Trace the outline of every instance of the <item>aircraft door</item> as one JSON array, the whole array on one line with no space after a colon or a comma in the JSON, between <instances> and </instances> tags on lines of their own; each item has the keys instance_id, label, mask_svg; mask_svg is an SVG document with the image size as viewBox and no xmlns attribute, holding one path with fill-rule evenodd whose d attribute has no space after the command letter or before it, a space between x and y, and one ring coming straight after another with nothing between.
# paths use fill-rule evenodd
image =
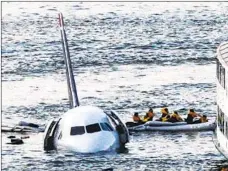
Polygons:
<instances>
[{"instance_id":1,"label":"aircraft door","mask_svg":"<svg viewBox=\"0 0 228 171\"><path fill-rule=\"evenodd\" d=\"M119 123L117 124L116 128L119 135L120 143L123 144L127 144L125 143L129 142L129 133L127 127L125 125L118 116L116 112L115 111L111 111L109 115L109 117L110 117Z\"/></svg>"},{"instance_id":2,"label":"aircraft door","mask_svg":"<svg viewBox=\"0 0 228 171\"><path fill-rule=\"evenodd\" d=\"M47 151L56 149L55 145L54 144L54 138L55 134L58 124L61 119L61 118L57 121L51 120L47 126L44 134L45 135L44 140L44 150Z\"/></svg>"}]
</instances>

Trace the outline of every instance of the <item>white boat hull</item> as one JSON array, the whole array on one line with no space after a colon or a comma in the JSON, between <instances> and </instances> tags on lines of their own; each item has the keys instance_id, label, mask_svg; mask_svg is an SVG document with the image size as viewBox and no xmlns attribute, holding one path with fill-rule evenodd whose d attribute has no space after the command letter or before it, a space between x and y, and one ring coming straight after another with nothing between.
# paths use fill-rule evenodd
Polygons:
<instances>
[{"instance_id":1,"label":"white boat hull","mask_svg":"<svg viewBox=\"0 0 228 171\"><path fill-rule=\"evenodd\" d=\"M225 155L223 156L226 157L228 160L228 148L227 144L228 146L228 141L219 129L218 127L217 127L214 133L213 137L213 141L215 145L215 146L221 154Z\"/></svg>"},{"instance_id":2,"label":"white boat hull","mask_svg":"<svg viewBox=\"0 0 228 171\"><path fill-rule=\"evenodd\" d=\"M216 89L217 95L216 101L217 107L217 126L214 137L213 136L214 143L217 149L228 159L228 104L228 75L228 42L223 42L217 49L216 69L216 73L217 81L216 79L217 91Z\"/></svg>"}]
</instances>

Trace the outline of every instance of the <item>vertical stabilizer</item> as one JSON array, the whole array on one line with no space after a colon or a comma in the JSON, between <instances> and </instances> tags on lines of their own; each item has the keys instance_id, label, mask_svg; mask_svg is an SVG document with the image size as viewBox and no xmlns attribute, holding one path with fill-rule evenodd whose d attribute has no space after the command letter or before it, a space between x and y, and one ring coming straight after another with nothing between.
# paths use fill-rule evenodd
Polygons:
<instances>
[{"instance_id":1,"label":"vertical stabilizer","mask_svg":"<svg viewBox=\"0 0 228 171\"><path fill-rule=\"evenodd\" d=\"M66 63L66 73L67 79L68 91L70 104L70 108L73 108L79 106L79 102L77 93L76 84L75 82L71 63L69 50L67 40L65 31L64 26L63 16L62 13L59 13L59 22L61 35L62 41L63 50L65 65Z\"/></svg>"}]
</instances>

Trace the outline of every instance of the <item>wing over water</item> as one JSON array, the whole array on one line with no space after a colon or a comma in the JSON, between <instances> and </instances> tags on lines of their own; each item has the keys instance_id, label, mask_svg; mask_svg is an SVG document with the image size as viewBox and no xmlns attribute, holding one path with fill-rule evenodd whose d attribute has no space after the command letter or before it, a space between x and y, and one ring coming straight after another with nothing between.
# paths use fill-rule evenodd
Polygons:
<instances>
[{"instance_id":1,"label":"wing over water","mask_svg":"<svg viewBox=\"0 0 228 171\"><path fill-rule=\"evenodd\" d=\"M66 63L66 74L67 78L68 92L70 104L70 108L73 108L79 106L79 102L77 92L76 85L72 69L72 67L71 63L69 50L67 40L65 31L64 26L63 16L62 13L59 13L59 22L61 35L62 41L63 50L65 65Z\"/></svg>"}]
</instances>

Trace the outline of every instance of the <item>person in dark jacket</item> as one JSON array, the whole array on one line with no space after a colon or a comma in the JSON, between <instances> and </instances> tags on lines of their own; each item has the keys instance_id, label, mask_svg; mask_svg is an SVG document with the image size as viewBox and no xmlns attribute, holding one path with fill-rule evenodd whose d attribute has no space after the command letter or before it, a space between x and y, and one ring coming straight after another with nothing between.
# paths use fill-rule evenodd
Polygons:
<instances>
[{"instance_id":1,"label":"person in dark jacket","mask_svg":"<svg viewBox=\"0 0 228 171\"><path fill-rule=\"evenodd\" d=\"M193 118L202 117L202 116L198 114L193 110L195 109L190 109L188 113L187 118L185 120L188 124L199 123L201 122L197 121L192 121L195 119Z\"/></svg>"},{"instance_id":2,"label":"person in dark jacket","mask_svg":"<svg viewBox=\"0 0 228 171\"><path fill-rule=\"evenodd\" d=\"M144 117L143 121L145 122L150 121L152 121L155 114L154 113L152 108L149 108L149 110Z\"/></svg>"},{"instance_id":3,"label":"person in dark jacket","mask_svg":"<svg viewBox=\"0 0 228 171\"><path fill-rule=\"evenodd\" d=\"M164 122L168 121L168 120L170 117L169 113L168 108L162 108L161 110L162 116L157 120L160 121Z\"/></svg>"}]
</instances>

